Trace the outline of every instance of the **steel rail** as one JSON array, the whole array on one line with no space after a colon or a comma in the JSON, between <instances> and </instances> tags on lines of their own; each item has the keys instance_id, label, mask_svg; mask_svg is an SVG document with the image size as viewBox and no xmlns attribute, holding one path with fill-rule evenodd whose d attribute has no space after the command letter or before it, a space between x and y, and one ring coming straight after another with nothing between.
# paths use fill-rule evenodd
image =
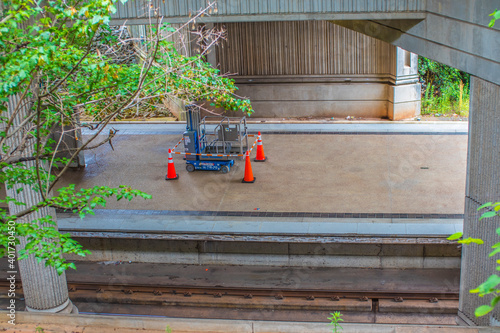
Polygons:
<instances>
[{"instance_id":1,"label":"steel rail","mask_svg":"<svg viewBox=\"0 0 500 333\"><path fill-rule=\"evenodd\" d=\"M192 296L192 295L209 296L217 295L226 296L239 296L248 297L249 295L257 297L298 298L303 298L307 299L316 298L325 298L334 300L339 299L386 299L409 300L458 300L459 296L458 292L450 291L409 291L405 292L393 291L353 290L348 291L331 289L329 290L311 290L286 288L265 289L244 287L246 288L208 287L178 286L163 286L137 285L114 283L110 284L86 282L68 282L68 289L71 291L94 291L99 293L107 291L118 292L123 292L128 294L139 293L146 293L162 295L165 294ZM0 282L0 288L8 287L8 282ZM15 286L20 290L23 284L19 283Z\"/></svg>"}]
</instances>

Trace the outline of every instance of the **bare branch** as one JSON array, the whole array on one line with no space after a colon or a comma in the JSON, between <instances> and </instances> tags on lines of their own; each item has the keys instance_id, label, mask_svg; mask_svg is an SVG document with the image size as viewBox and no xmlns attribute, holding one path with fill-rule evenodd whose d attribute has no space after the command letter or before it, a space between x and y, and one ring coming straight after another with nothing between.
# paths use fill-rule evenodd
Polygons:
<instances>
[{"instance_id":1,"label":"bare branch","mask_svg":"<svg viewBox=\"0 0 500 333\"><path fill-rule=\"evenodd\" d=\"M102 127L84 144L75 151L70 158L69 161L73 161L84 148L101 133L107 124L118 114L136 98L140 91L148 73L152 66L157 53L159 49L159 45L158 32L156 46L149 62L145 71L141 75L138 86L134 94L133 94L115 111L110 115L107 118L101 125ZM56 177L50 186L48 190L52 190L55 185L61 177L67 170L69 167L69 162L63 169Z\"/></svg>"}]
</instances>

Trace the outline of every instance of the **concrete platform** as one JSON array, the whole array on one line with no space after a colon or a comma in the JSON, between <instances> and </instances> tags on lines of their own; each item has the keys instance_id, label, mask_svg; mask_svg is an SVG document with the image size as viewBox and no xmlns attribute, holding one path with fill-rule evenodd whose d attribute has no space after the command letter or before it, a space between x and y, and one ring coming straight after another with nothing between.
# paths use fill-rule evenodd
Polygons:
<instances>
[{"instance_id":1,"label":"concrete platform","mask_svg":"<svg viewBox=\"0 0 500 333\"><path fill-rule=\"evenodd\" d=\"M115 186L126 184L153 195L153 200L136 199L130 202L109 200L106 212L82 221L69 215L60 215L59 222L62 229L114 230L219 233L317 234L412 235L447 235L461 230L464 206L467 142L467 123L358 123L336 124L249 124L249 131L263 131L264 148L269 161L262 163L252 163L253 172L257 180L254 184L242 184L244 162L238 160L228 175L215 172L188 172L184 169L185 163L179 155L174 158L179 180L165 181L167 153L180 139L185 124L117 124L111 126L120 131L113 141L114 151L107 144L86 155L88 165L84 169L67 173L62 185L74 183L81 187L100 185Z\"/></svg>"},{"instance_id":2,"label":"concrete platform","mask_svg":"<svg viewBox=\"0 0 500 333\"><path fill-rule=\"evenodd\" d=\"M426 215L418 215L422 218L376 218L362 217L340 218L316 217L285 217L237 216L228 211L228 216L199 215L200 212L183 211L183 214L161 211L139 210L97 210L95 216L88 216L82 221L76 214L58 213L58 224L60 229L66 231L109 231L155 233L195 233L210 234L289 235L293 236L364 235L408 237L430 236L446 236L463 230L463 218L448 218L446 214L441 214L446 218L425 218ZM286 223L286 228L282 226Z\"/></svg>"},{"instance_id":3,"label":"concrete platform","mask_svg":"<svg viewBox=\"0 0 500 333\"><path fill-rule=\"evenodd\" d=\"M277 332L286 333L301 333L305 332L318 333L331 332L332 326L327 323L317 323L258 321L247 321L181 318L166 318L146 316L115 316L81 315L36 314L18 311L16 315L16 326L11 326L4 321L0 324L0 328L9 332L34 332L37 327L41 327L46 332L67 332L98 333L119 332L123 333L144 332L166 332L167 326L175 333L193 333L197 332L216 333L265 333ZM380 333L467 333L486 333L499 332L497 328L482 327L433 326L415 325L363 324L342 323L343 333L365 332ZM6 317L7 311L0 311L0 315Z\"/></svg>"}]
</instances>

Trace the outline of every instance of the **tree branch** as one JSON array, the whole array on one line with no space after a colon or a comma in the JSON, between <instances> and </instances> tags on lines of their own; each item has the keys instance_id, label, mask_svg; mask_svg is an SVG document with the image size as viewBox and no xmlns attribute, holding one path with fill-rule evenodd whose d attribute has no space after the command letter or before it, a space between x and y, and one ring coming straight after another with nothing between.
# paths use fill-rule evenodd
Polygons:
<instances>
[{"instance_id":1,"label":"tree branch","mask_svg":"<svg viewBox=\"0 0 500 333\"><path fill-rule=\"evenodd\" d=\"M58 89L60 85L68 79L76 70L80 65L85 58L89 55L92 49L92 42L95 35L95 31L94 34L90 39L88 46L87 44L87 49L85 54L81 57L77 63L66 75L63 79L62 79L46 93L41 96L42 99L50 94L51 94Z\"/></svg>"},{"instance_id":2,"label":"tree branch","mask_svg":"<svg viewBox=\"0 0 500 333\"><path fill-rule=\"evenodd\" d=\"M141 90L143 84L154 62L154 60L159 49L159 30L157 34L157 39L156 46L151 56L149 63L146 69L142 74L137 88L134 94L131 95L117 110L107 117L107 118L104 122L100 124L101 128L83 145L76 150L72 155L69 160L70 162L74 160L83 149L102 132L106 125L119 113L134 100ZM52 189L61 177L67 170L69 167L69 162L63 169L56 177L56 178L49 187L48 191L52 190Z\"/></svg>"}]
</instances>

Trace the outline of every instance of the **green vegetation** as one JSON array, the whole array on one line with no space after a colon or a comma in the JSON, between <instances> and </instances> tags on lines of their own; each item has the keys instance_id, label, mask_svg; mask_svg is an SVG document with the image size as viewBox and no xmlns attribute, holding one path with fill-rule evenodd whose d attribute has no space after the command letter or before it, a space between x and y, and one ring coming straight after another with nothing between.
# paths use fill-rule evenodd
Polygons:
<instances>
[{"instance_id":1,"label":"green vegetation","mask_svg":"<svg viewBox=\"0 0 500 333\"><path fill-rule=\"evenodd\" d=\"M341 319L342 315L340 312L341 311L337 311L333 313L331 313L331 317L327 317L330 321L329 325L333 325L332 332L333 333L338 333L340 329L341 331L343 328L339 323L345 320Z\"/></svg>"},{"instance_id":2,"label":"green vegetation","mask_svg":"<svg viewBox=\"0 0 500 333\"><path fill-rule=\"evenodd\" d=\"M489 27L493 27L495 24L496 20L500 20L500 11L496 10L491 14L489 15L493 17L491 20L489 24Z\"/></svg>"},{"instance_id":3,"label":"green vegetation","mask_svg":"<svg viewBox=\"0 0 500 333\"><path fill-rule=\"evenodd\" d=\"M500 300L500 276L497 274L493 274L488 277L489 278L476 288L470 291L470 293L478 294L479 297L492 296L491 301L487 304L477 307L474 314L478 317L483 316L489 313L493 310ZM491 218L496 216L500 216L500 202L489 202L478 207L478 211L485 209L488 210L482 214L479 220L480 221L485 218ZM456 240L461 244L466 244L466 245L474 243L480 245L484 244L484 240L472 238L462 239L463 233L459 232L448 237L449 240ZM496 256L500 253L500 242L499 242L491 246L492 250L489 254L489 258ZM500 259L496 260L497 265L496 270L500 272ZM496 233L500 238L500 228L496 228Z\"/></svg>"},{"instance_id":4,"label":"green vegetation","mask_svg":"<svg viewBox=\"0 0 500 333\"><path fill-rule=\"evenodd\" d=\"M110 121L121 118L128 110L154 99L170 98L189 103L208 100L218 107L252 114L250 102L234 95L236 88L233 80L223 76L203 60L205 55L184 56L178 49L179 31L153 17L147 33L134 43L134 61L122 62L116 60L124 41L110 32L110 14L116 12L115 0L0 0L0 183L7 189L7 197L0 200L0 256L7 251L14 261L14 248L24 236L28 244L18 252L21 258L31 255L56 269L60 275L68 268L75 268L74 263L67 263L62 254L71 253L83 256L89 253L67 235L59 234L54 217L48 216L34 220L30 215L48 207L72 211L83 217L100 206L105 207L107 199L130 200L136 197L150 199L150 195L126 186L114 188L100 186L89 189L78 189L73 185L55 191L55 185L80 153L110 142L115 134L112 130L102 139L103 130ZM78 148L67 148L63 142L57 142L50 137L56 131L75 136L81 143ZM83 126L78 119L83 117L91 120L96 133L89 138L78 137L78 130ZM222 33L203 31L203 42L216 43ZM35 193L38 201L30 205L24 197L25 192ZM197 17L211 10L211 5L191 17L191 25ZM18 209L13 212L3 207L7 204Z\"/></svg>"},{"instance_id":5,"label":"green vegetation","mask_svg":"<svg viewBox=\"0 0 500 333\"><path fill-rule=\"evenodd\" d=\"M469 98L470 76L466 73L445 65L423 57L419 57L419 67L418 69L420 80L422 84L422 114L428 114L449 116L455 114L459 116L467 117L469 109Z\"/></svg>"}]
</instances>

